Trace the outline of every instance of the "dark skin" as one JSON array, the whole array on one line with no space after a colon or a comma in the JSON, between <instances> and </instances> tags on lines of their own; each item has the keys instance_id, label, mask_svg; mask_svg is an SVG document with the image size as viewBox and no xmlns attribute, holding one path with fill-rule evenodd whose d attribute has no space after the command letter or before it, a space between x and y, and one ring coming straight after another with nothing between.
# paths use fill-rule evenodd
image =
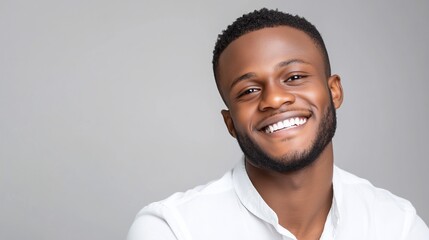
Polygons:
<instances>
[{"instance_id":1,"label":"dark skin","mask_svg":"<svg viewBox=\"0 0 429 240\"><path fill-rule=\"evenodd\" d=\"M311 148L324 113L331 103L337 110L343 101L343 93L339 75L326 76L323 57L320 50L311 38L302 31L290 27L282 26L281 27L267 28L248 33L233 41L219 57L218 79L221 93L229 110L223 110L222 114L229 133L236 138L238 134L246 135L268 155L274 159L286 162ZM261 196L277 215L281 225L290 231L299 239L319 239L323 231L324 225L332 203L333 149L331 141L313 163L300 170L283 173L252 164L251 159L246 158L246 169L250 179ZM293 118L306 119L302 125L270 133L266 131L267 127L284 120Z\"/></svg>"}]
</instances>

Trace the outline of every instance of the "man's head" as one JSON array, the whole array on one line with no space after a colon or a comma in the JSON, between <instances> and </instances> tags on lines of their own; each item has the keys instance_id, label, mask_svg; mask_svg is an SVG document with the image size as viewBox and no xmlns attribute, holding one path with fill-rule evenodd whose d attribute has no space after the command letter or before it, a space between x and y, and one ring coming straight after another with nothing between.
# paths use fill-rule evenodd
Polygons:
<instances>
[{"instance_id":1,"label":"man's head","mask_svg":"<svg viewBox=\"0 0 429 240\"><path fill-rule=\"evenodd\" d=\"M265 28L284 26L288 26L305 32L314 42L320 49L324 59L326 76L328 77L331 75L331 71L329 57L323 39L315 26L302 17L292 15L275 10L271 10L264 8L254 11L253 12L246 14L239 18L230 25L218 36L213 53L212 63L214 75L219 91L220 91L218 83L218 72L219 58L222 53L229 45L232 42L243 35L247 33ZM220 92L222 99L224 95Z\"/></svg>"},{"instance_id":2,"label":"man's head","mask_svg":"<svg viewBox=\"0 0 429 240\"><path fill-rule=\"evenodd\" d=\"M271 10L263 9L242 16L226 29L217 41L213 58L213 67L219 91L229 110L221 111L227 127L231 135L237 139L249 163L256 167L281 172L287 172L300 169L313 163L330 143L336 128L335 108L340 107L342 100L342 88L338 75L331 76L328 56L322 38L314 26L302 18Z\"/></svg>"}]
</instances>

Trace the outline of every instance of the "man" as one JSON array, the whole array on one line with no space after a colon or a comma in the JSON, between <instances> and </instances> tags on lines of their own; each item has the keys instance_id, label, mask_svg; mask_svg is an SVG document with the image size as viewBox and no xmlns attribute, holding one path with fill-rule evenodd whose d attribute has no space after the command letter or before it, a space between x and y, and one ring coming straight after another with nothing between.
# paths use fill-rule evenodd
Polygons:
<instances>
[{"instance_id":1,"label":"man","mask_svg":"<svg viewBox=\"0 0 429 240\"><path fill-rule=\"evenodd\" d=\"M332 140L336 127L336 109L340 107L343 99L343 92L339 75L331 75L329 59L323 40L314 26L302 18L272 10L263 9L241 16L218 37L213 56L213 69L218 89L228 109L221 112L229 132L238 142L244 154L244 159L238 166L218 180L183 193L177 193L163 201L151 204L140 211L128 235L128 240L177 239L183 240L238 239L347 239L429 239L429 230L409 202L384 190L376 188L367 181L359 178L334 166Z\"/></svg>"}]
</instances>

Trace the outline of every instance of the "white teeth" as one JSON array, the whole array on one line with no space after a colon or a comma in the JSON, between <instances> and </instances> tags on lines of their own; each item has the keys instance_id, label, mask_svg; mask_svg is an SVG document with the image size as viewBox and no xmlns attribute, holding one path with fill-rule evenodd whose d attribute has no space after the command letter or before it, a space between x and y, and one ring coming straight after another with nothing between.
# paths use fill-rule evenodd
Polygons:
<instances>
[{"instance_id":1,"label":"white teeth","mask_svg":"<svg viewBox=\"0 0 429 240\"><path fill-rule=\"evenodd\" d=\"M270 125L265 128L265 132L268 133L272 133L275 131L287 128L298 126L303 124L306 123L307 119L305 118L295 117L297 118L292 118L284 120L285 121L280 121L276 123Z\"/></svg>"}]
</instances>

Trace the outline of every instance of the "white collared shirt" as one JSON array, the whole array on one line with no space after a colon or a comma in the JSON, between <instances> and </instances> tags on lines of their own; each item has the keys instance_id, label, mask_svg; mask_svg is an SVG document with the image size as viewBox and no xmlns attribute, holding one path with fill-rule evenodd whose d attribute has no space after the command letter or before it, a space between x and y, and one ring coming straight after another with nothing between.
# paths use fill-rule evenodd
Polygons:
<instances>
[{"instance_id":1,"label":"white collared shirt","mask_svg":"<svg viewBox=\"0 0 429 240\"><path fill-rule=\"evenodd\" d=\"M292 233L280 225L276 214L264 201L252 184L246 172L243 161L227 173L220 179L203 186L197 187L184 193L177 193L162 201L153 203L142 209L138 214L128 234L128 240L260 240L293 240L297 239ZM333 184L334 190L333 202L320 240L336 239L353 240L392 239L429 240L429 230L425 223L416 215L416 211L408 201L398 197L385 190L374 187L366 180L357 177L334 166Z\"/></svg>"}]
</instances>

